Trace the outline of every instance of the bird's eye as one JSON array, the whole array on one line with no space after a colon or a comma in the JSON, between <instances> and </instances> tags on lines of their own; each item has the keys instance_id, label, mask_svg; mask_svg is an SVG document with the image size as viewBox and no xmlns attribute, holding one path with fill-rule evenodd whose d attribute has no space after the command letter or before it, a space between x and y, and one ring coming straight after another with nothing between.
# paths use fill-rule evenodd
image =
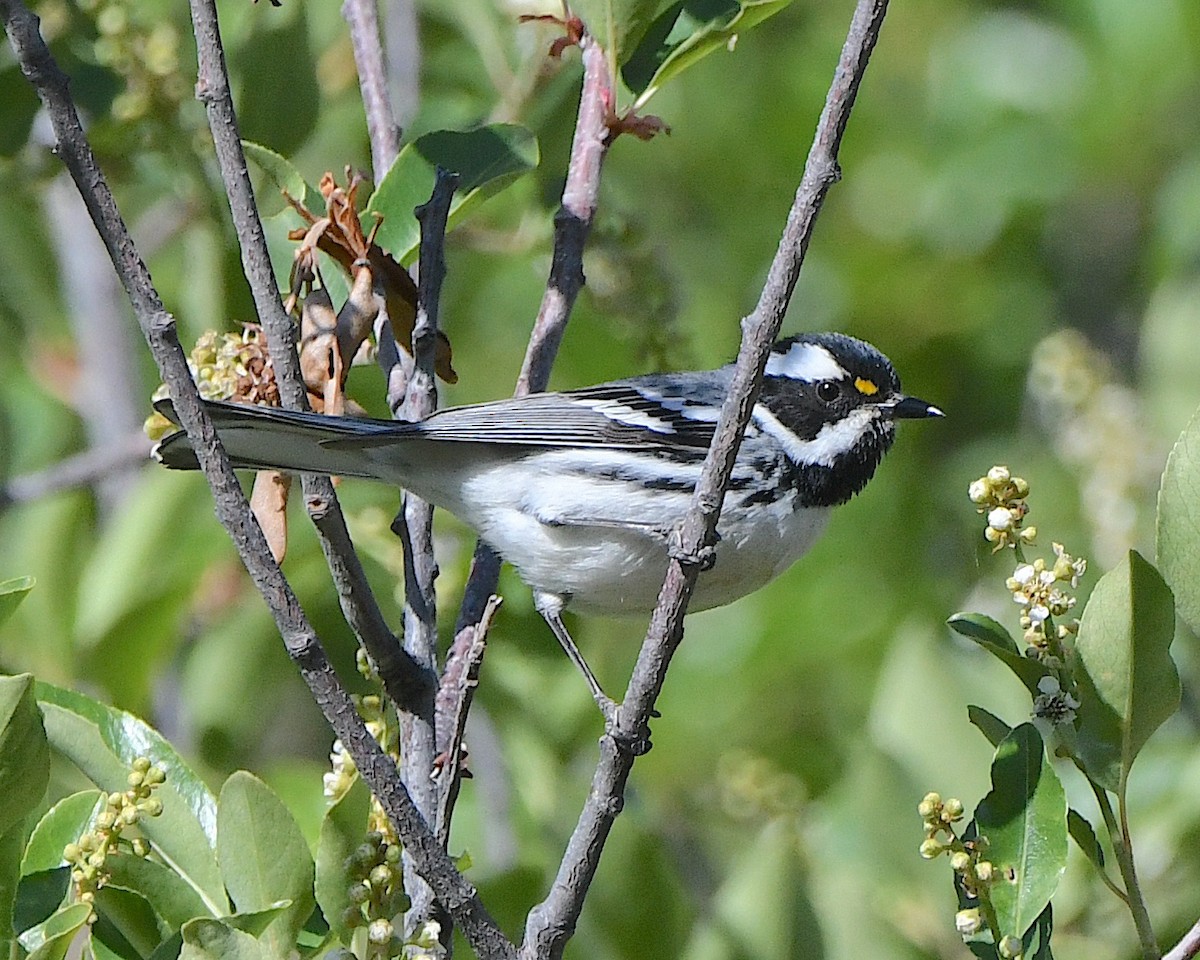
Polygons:
<instances>
[{"instance_id":1,"label":"bird's eye","mask_svg":"<svg viewBox=\"0 0 1200 960\"><path fill-rule=\"evenodd\" d=\"M838 386L835 382L826 380L817 384L816 389L816 394L819 399L826 403L831 403L837 399L840 395L840 391Z\"/></svg>"}]
</instances>

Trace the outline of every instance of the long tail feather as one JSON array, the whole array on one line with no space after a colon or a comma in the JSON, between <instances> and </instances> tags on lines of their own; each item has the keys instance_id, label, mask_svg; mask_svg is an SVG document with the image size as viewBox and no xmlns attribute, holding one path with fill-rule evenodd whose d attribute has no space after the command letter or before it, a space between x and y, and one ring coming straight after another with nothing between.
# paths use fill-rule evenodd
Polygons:
<instances>
[{"instance_id":1,"label":"long tail feather","mask_svg":"<svg viewBox=\"0 0 1200 960\"><path fill-rule=\"evenodd\" d=\"M337 442L355 438L368 438L372 441L399 443L414 436L413 425L400 422L329 416L288 411L277 408L206 401L206 407L233 465L238 468L284 470L394 480L377 459L369 457L367 452ZM154 449L154 457L168 468L190 470L199 469L198 459L187 434L181 431L165 438ZM155 408L174 423L179 422L170 399L156 402Z\"/></svg>"}]
</instances>

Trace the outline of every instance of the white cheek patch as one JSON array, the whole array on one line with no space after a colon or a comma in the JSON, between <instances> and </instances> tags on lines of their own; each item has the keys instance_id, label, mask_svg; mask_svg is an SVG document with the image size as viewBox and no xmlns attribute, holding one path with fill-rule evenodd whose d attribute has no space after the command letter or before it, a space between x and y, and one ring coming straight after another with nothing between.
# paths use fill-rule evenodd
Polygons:
<instances>
[{"instance_id":1,"label":"white cheek patch","mask_svg":"<svg viewBox=\"0 0 1200 960\"><path fill-rule=\"evenodd\" d=\"M583 399L576 399L571 402L591 409L612 421L650 430L657 433L668 434L674 432L671 424L644 411L637 410L625 404L609 400Z\"/></svg>"},{"instance_id":2,"label":"white cheek patch","mask_svg":"<svg viewBox=\"0 0 1200 960\"><path fill-rule=\"evenodd\" d=\"M772 353L765 367L766 374L810 382L845 379L850 376L825 347L807 342L796 342L784 354Z\"/></svg>"},{"instance_id":3,"label":"white cheek patch","mask_svg":"<svg viewBox=\"0 0 1200 960\"><path fill-rule=\"evenodd\" d=\"M804 463L830 466L841 456L852 450L861 437L872 428L872 421L877 417L877 409L870 407L859 407L839 421L824 425L813 440L802 440L789 430L762 404L755 404L751 420L781 445L789 459L796 463Z\"/></svg>"}]
</instances>

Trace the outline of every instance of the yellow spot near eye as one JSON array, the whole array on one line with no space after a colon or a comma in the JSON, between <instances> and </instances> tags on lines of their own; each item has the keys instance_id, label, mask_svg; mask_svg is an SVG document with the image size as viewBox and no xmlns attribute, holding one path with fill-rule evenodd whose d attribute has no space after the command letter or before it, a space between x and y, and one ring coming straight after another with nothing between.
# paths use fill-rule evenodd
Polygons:
<instances>
[{"instance_id":1,"label":"yellow spot near eye","mask_svg":"<svg viewBox=\"0 0 1200 960\"><path fill-rule=\"evenodd\" d=\"M857 378L855 381L855 386L860 393L866 396L872 396L878 393L879 388L873 381L863 378Z\"/></svg>"}]
</instances>

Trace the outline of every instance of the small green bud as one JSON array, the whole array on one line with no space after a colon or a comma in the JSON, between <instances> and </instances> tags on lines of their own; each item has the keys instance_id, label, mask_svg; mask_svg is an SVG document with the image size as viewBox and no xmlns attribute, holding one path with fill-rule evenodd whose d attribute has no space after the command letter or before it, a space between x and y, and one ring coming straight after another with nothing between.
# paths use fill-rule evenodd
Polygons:
<instances>
[{"instance_id":1,"label":"small green bud","mask_svg":"<svg viewBox=\"0 0 1200 960\"><path fill-rule=\"evenodd\" d=\"M159 785L165 782L166 778L166 772L162 767L152 766L145 773L145 783L149 785Z\"/></svg>"},{"instance_id":2,"label":"small green bud","mask_svg":"<svg viewBox=\"0 0 1200 960\"><path fill-rule=\"evenodd\" d=\"M955 927L960 936L966 937L975 935L983 929L984 921L979 908L969 908L958 911L955 916Z\"/></svg>"},{"instance_id":3,"label":"small green bud","mask_svg":"<svg viewBox=\"0 0 1200 960\"><path fill-rule=\"evenodd\" d=\"M382 918L377 918L371 922L368 928L368 939L370 943L377 945L385 945L390 942L394 934L394 928L392 924L389 920Z\"/></svg>"},{"instance_id":4,"label":"small green bud","mask_svg":"<svg viewBox=\"0 0 1200 960\"><path fill-rule=\"evenodd\" d=\"M372 892L370 885L364 882L359 882L350 886L348 890L348 897L352 903L361 904L368 902L370 900Z\"/></svg>"},{"instance_id":5,"label":"small green bud","mask_svg":"<svg viewBox=\"0 0 1200 960\"><path fill-rule=\"evenodd\" d=\"M63 859L72 863L78 861L82 855L82 851L80 847L77 843L69 843L64 847L63 854Z\"/></svg>"},{"instance_id":6,"label":"small green bud","mask_svg":"<svg viewBox=\"0 0 1200 960\"><path fill-rule=\"evenodd\" d=\"M372 869L369 878L370 883L374 889L382 890L392 883L395 875L391 867L385 864L379 864Z\"/></svg>"},{"instance_id":7,"label":"small green bud","mask_svg":"<svg viewBox=\"0 0 1200 960\"><path fill-rule=\"evenodd\" d=\"M1002 938L999 944L998 949L1000 956L1006 960L1017 960L1023 955L1023 946L1020 939L1012 935L1009 935Z\"/></svg>"},{"instance_id":8,"label":"small green bud","mask_svg":"<svg viewBox=\"0 0 1200 960\"><path fill-rule=\"evenodd\" d=\"M932 860L942 853L946 849L944 844L940 841L933 838L929 838L922 842L919 848L919 852L921 857L928 860Z\"/></svg>"},{"instance_id":9,"label":"small green bud","mask_svg":"<svg viewBox=\"0 0 1200 960\"><path fill-rule=\"evenodd\" d=\"M96 817L96 826L102 830L111 830L115 824L118 816L111 810L107 809L100 812Z\"/></svg>"},{"instance_id":10,"label":"small green bud","mask_svg":"<svg viewBox=\"0 0 1200 960\"><path fill-rule=\"evenodd\" d=\"M122 809L119 820L123 826L131 826L137 823L139 815L138 807L130 806Z\"/></svg>"},{"instance_id":11,"label":"small green bud","mask_svg":"<svg viewBox=\"0 0 1200 960\"><path fill-rule=\"evenodd\" d=\"M918 813L924 819L930 819L940 809L942 802L940 795L934 791L926 794L918 806Z\"/></svg>"},{"instance_id":12,"label":"small green bud","mask_svg":"<svg viewBox=\"0 0 1200 960\"><path fill-rule=\"evenodd\" d=\"M394 866L400 862L402 855L402 847L397 844L388 844L385 848L384 858L385 862Z\"/></svg>"},{"instance_id":13,"label":"small green bud","mask_svg":"<svg viewBox=\"0 0 1200 960\"><path fill-rule=\"evenodd\" d=\"M135 855L143 858L149 856L150 852L150 844L143 838L134 838L131 842L132 851Z\"/></svg>"},{"instance_id":14,"label":"small green bud","mask_svg":"<svg viewBox=\"0 0 1200 960\"><path fill-rule=\"evenodd\" d=\"M163 808L163 802L157 797L149 797L138 806L147 816L154 817L161 815Z\"/></svg>"},{"instance_id":15,"label":"small green bud","mask_svg":"<svg viewBox=\"0 0 1200 960\"><path fill-rule=\"evenodd\" d=\"M975 866L975 871L976 877L980 883L989 883L993 877L994 869L993 864L989 861L984 860L978 862Z\"/></svg>"},{"instance_id":16,"label":"small green bud","mask_svg":"<svg viewBox=\"0 0 1200 960\"><path fill-rule=\"evenodd\" d=\"M963 874L970 868L971 862L971 857L967 852L959 850L951 854L950 861L951 867L956 873Z\"/></svg>"},{"instance_id":17,"label":"small green bud","mask_svg":"<svg viewBox=\"0 0 1200 960\"><path fill-rule=\"evenodd\" d=\"M139 773L145 774L153 767L149 758L139 756L133 761L132 766L133 770Z\"/></svg>"},{"instance_id":18,"label":"small green bud","mask_svg":"<svg viewBox=\"0 0 1200 960\"><path fill-rule=\"evenodd\" d=\"M145 779L145 775L143 771L134 770L129 773L127 777L127 782L128 786L134 789L142 786Z\"/></svg>"},{"instance_id":19,"label":"small green bud","mask_svg":"<svg viewBox=\"0 0 1200 960\"><path fill-rule=\"evenodd\" d=\"M956 798L948 798L943 805L943 817L947 818L952 821L960 819L964 814L964 808L962 802Z\"/></svg>"}]
</instances>

